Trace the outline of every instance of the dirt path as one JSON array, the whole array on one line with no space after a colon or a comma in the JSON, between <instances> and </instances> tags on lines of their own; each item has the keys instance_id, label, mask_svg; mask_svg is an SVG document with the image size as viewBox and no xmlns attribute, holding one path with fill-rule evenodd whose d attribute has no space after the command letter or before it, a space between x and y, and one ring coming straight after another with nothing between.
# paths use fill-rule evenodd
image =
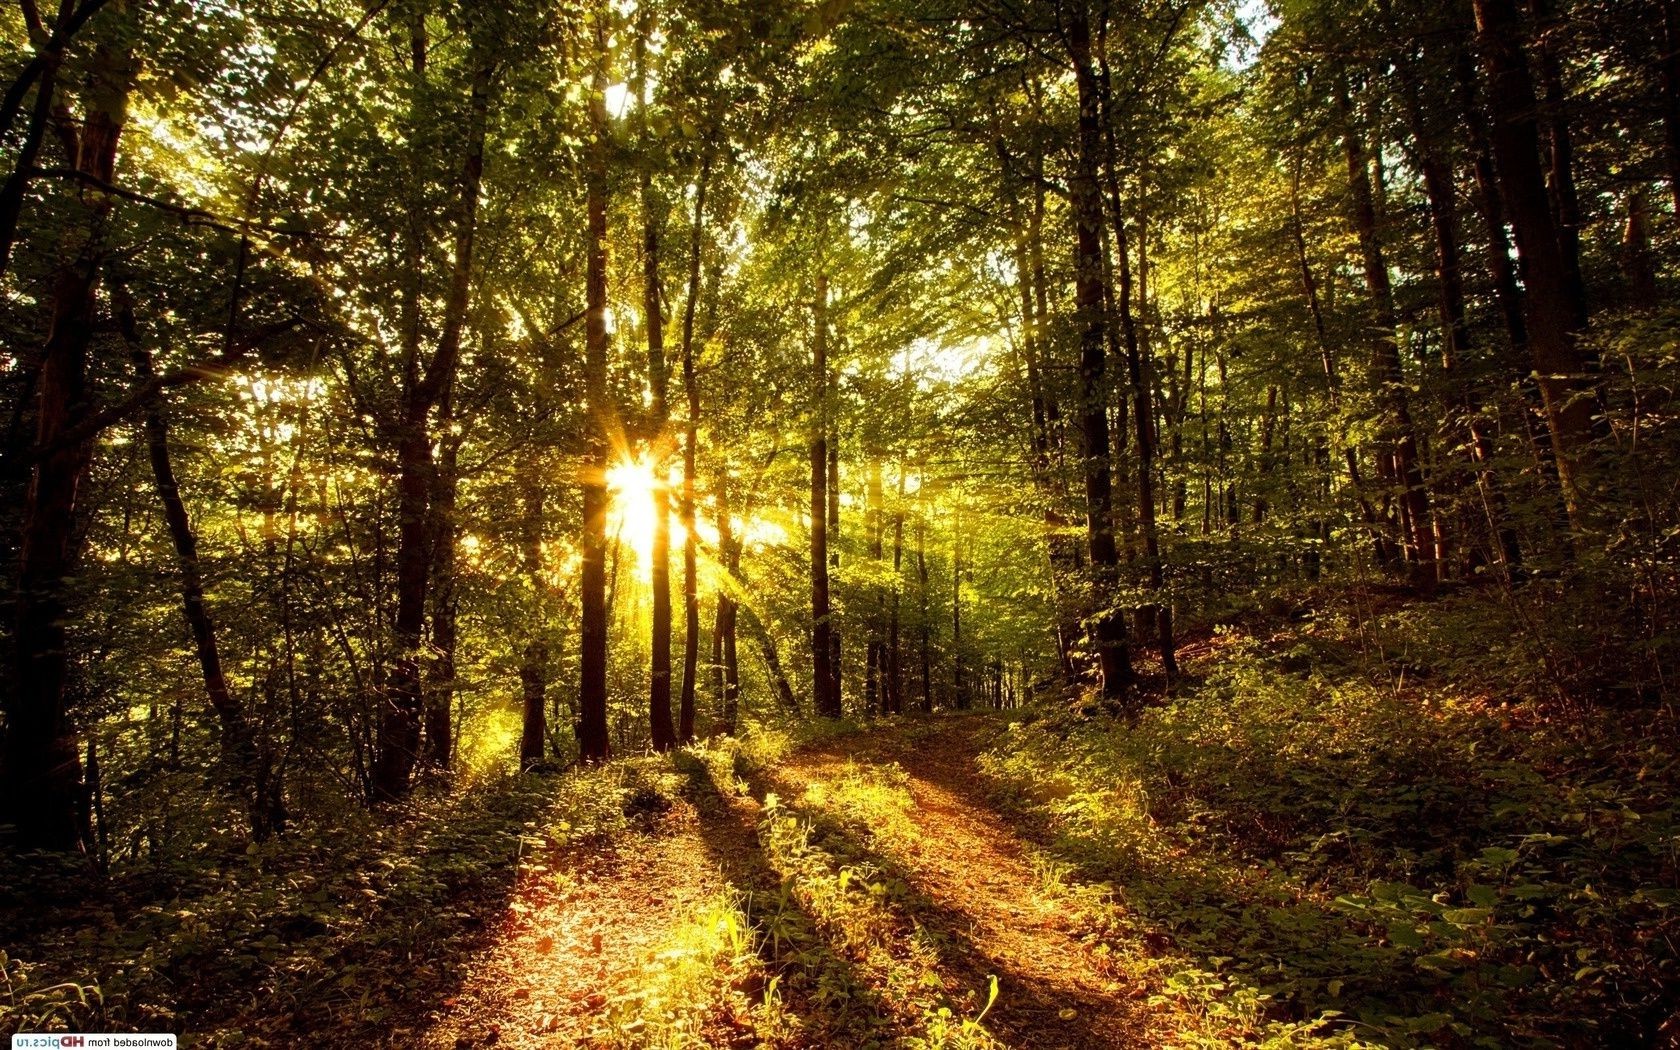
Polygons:
<instances>
[{"instance_id":1,"label":"dirt path","mask_svg":"<svg viewBox=\"0 0 1680 1050\"><path fill-rule=\"evenodd\" d=\"M863 765L892 761L907 773L917 837L903 871L932 905L917 917L939 931L952 947L950 963L982 981L988 973L998 975L1000 995L986 1020L988 1030L1011 1046L1041 1048L1152 1046L1142 989L1114 971L1110 961L1087 950L1073 916L1044 893L1041 879L1028 858L1026 844L987 801L975 761L998 724L975 718L949 718L903 733L877 732L843 739L822 750L799 755L784 774L793 779L833 778L847 761Z\"/></svg>"},{"instance_id":2,"label":"dirt path","mask_svg":"<svg viewBox=\"0 0 1680 1050\"><path fill-rule=\"evenodd\" d=\"M914 835L890 850L877 843L870 858L910 887L897 907L937 945L937 974L949 992L981 988L996 974L1000 994L984 1025L1004 1045L1026 1048L1096 1048L1152 1045L1143 990L1085 947L1073 917L1045 894L1024 842L984 798L974 759L999 724L990 719L957 717L852 735L794 755L755 783L751 797L727 797L703 791L611 847L573 846L546 852L525 872L496 944L460 995L440 1006L426 1046L567 1047L624 1041L615 1028L614 1005L636 996L645 971L668 947L677 928L713 902L774 891L779 881L758 841L755 825L765 789L795 800L811 783L833 783L847 770L894 762L906 773ZM692 1034L708 1046L855 1046L816 1016L800 1017L791 1034L785 1025L761 1028L762 988L737 979ZM808 947L798 957L768 960L771 972L812 963ZM793 995L779 1006L792 1014L823 1009Z\"/></svg>"},{"instance_id":3,"label":"dirt path","mask_svg":"<svg viewBox=\"0 0 1680 1050\"><path fill-rule=\"evenodd\" d=\"M425 1044L434 1047L495 1046L517 1048L588 1046L609 1042L615 1034L610 1008L636 992L639 978L670 941L675 927L730 891L730 885L709 855L695 807L680 804L614 845L581 844L570 848L536 847L535 860L522 870L517 894L503 917L497 946L476 968L473 979L461 994L444 1003ZM712 1043L726 1046L738 1043L741 1026L728 1017L718 1017Z\"/></svg>"}]
</instances>

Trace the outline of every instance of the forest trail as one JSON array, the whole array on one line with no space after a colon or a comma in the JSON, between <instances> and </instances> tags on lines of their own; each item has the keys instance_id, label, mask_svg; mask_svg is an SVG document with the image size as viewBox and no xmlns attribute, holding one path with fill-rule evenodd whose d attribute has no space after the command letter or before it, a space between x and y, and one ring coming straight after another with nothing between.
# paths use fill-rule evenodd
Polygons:
<instances>
[{"instance_id":1,"label":"forest trail","mask_svg":"<svg viewBox=\"0 0 1680 1050\"><path fill-rule=\"evenodd\" d=\"M984 796L974 759L1003 725L995 718L962 715L886 726L808 746L731 790L715 791L705 777L693 776L689 799L654 817L610 850L560 848L525 871L496 943L462 991L443 1005L426 1045L534 1047L635 1044L638 1005L682 1012L683 1006L658 999L685 993L707 1001L688 1003L687 1037L712 1046L831 1046L891 1044L896 1037L921 1035L930 1009L920 1019L872 961L918 959L929 969L920 979L951 1009L950 1024L982 1011L990 975L998 979L998 996L982 1020L995 1045L1041 1048L1149 1046L1150 1026L1141 986L1116 973L1114 960L1089 952L1074 919L1045 894L1028 845ZM813 829L814 840L887 886L891 922L876 952L858 951L829 917L802 909L827 943L798 949L757 943L765 965L786 986L766 999L763 974L750 974L724 953L713 956L711 976L670 981L650 990L648 970L673 957L706 955L692 943L696 915L718 927L718 901L770 901L787 874L760 835L765 802L771 795ZM897 784L908 798L902 835L866 830L824 808L823 803L864 782ZM802 990L791 968L839 965L856 984L847 1003ZM764 942L767 905L748 906ZM989 1045L971 1026L965 1045Z\"/></svg>"}]
</instances>

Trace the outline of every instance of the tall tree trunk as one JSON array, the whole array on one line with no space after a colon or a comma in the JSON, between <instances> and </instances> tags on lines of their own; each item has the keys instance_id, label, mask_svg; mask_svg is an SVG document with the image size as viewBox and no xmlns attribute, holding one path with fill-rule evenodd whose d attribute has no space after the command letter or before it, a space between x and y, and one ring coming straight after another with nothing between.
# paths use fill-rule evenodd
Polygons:
<instances>
[{"instance_id":1,"label":"tall tree trunk","mask_svg":"<svg viewBox=\"0 0 1680 1050\"><path fill-rule=\"evenodd\" d=\"M95 14L107 4L107 0L60 0L50 31L38 32L45 27L30 26L35 45L34 53L7 91L0 116L0 134L8 134L32 83L36 92L13 169L0 189L0 277L8 271L22 210L57 97L57 81L69 44ZM116 0L114 18L127 21L129 9L128 0Z\"/></svg>"},{"instance_id":2,"label":"tall tree trunk","mask_svg":"<svg viewBox=\"0 0 1680 1050\"><path fill-rule=\"evenodd\" d=\"M1527 57L1520 43L1518 16L1514 0L1473 0L1480 46L1488 82L1487 98L1492 118L1491 141L1503 197L1518 250L1528 343L1543 400L1566 511L1577 528L1581 522L1584 481L1581 476L1583 448L1591 438L1595 399L1590 360L1576 341L1576 319L1585 312L1574 301L1541 167L1534 90Z\"/></svg>"},{"instance_id":3,"label":"tall tree trunk","mask_svg":"<svg viewBox=\"0 0 1680 1050\"><path fill-rule=\"evenodd\" d=\"M644 158L641 166L640 193L643 223L643 297L653 433L646 455L654 477L652 539L650 557L651 610L649 719L651 744L656 751L669 751L677 741L672 724L671 694L672 678L671 653L672 613L669 574L670 519L669 494L663 462L665 432L669 422L667 366L664 349L664 309L659 260L663 207L652 186L651 158ZM651 26L650 7L638 7L639 27L636 40L636 86L639 103L636 110L645 149L647 142L648 79L647 54Z\"/></svg>"},{"instance_id":4,"label":"tall tree trunk","mask_svg":"<svg viewBox=\"0 0 1680 1050\"><path fill-rule=\"evenodd\" d=\"M769 679L784 711L795 716L801 714L798 701L784 670L775 641L759 617L747 606L738 606L739 612L745 617L749 631L756 642Z\"/></svg>"},{"instance_id":5,"label":"tall tree trunk","mask_svg":"<svg viewBox=\"0 0 1680 1050\"><path fill-rule=\"evenodd\" d=\"M1134 295L1129 231L1124 213L1120 185L1119 152L1108 107L1112 83L1105 58L1099 64L1105 153L1104 168L1119 287L1115 295L1130 389L1137 462L1136 503L1146 579L1153 602L1148 615L1140 617L1140 626L1153 626L1159 644L1164 672L1170 676L1177 673L1167 602L1164 595L1164 568L1160 549L1154 489L1156 441L1152 363L1144 352L1133 308Z\"/></svg>"},{"instance_id":6,"label":"tall tree trunk","mask_svg":"<svg viewBox=\"0 0 1680 1050\"><path fill-rule=\"evenodd\" d=\"M1578 331L1586 328L1588 321L1588 304L1584 280L1580 266L1580 206L1574 179L1574 152L1567 93L1560 56L1561 42L1555 37L1560 23L1553 0L1529 0L1536 27L1535 51L1542 92L1541 118L1545 141L1547 190L1556 229L1572 306L1577 312L1574 321Z\"/></svg>"},{"instance_id":7,"label":"tall tree trunk","mask_svg":"<svg viewBox=\"0 0 1680 1050\"><path fill-rule=\"evenodd\" d=\"M382 704L372 788L375 801L394 801L407 795L419 751L422 707L421 662L428 592L433 564L434 519L431 504L434 481L432 412L450 394L455 380L467 312L493 70L489 56L477 56L470 96L450 278L438 343L422 377L417 368L407 370L398 454L399 534L396 562L397 606L394 627L395 652ZM424 262L415 257L410 264L417 267Z\"/></svg>"},{"instance_id":8,"label":"tall tree trunk","mask_svg":"<svg viewBox=\"0 0 1680 1050\"><path fill-rule=\"evenodd\" d=\"M1663 101L1662 116L1667 148L1666 160L1673 203L1673 213L1680 216L1680 0L1662 0L1663 22L1662 97Z\"/></svg>"},{"instance_id":9,"label":"tall tree trunk","mask_svg":"<svg viewBox=\"0 0 1680 1050\"><path fill-rule=\"evenodd\" d=\"M963 710L969 706L967 689L965 685L962 647L961 592L963 565L962 551L963 535L960 520L954 520L952 531L952 607L951 614L952 636L952 701L956 709Z\"/></svg>"},{"instance_id":10,"label":"tall tree trunk","mask_svg":"<svg viewBox=\"0 0 1680 1050\"><path fill-rule=\"evenodd\" d=\"M866 645L866 673L865 677L866 709L870 713L888 714L889 710L885 680L884 596L877 587L871 612ZM868 457L866 488L866 531L873 570L878 573L883 556L884 522L882 466L878 456L873 454Z\"/></svg>"},{"instance_id":11,"label":"tall tree trunk","mask_svg":"<svg viewBox=\"0 0 1680 1050\"><path fill-rule=\"evenodd\" d=\"M1406 117L1416 151L1415 161L1422 175L1434 242L1438 290L1437 309L1442 341L1442 364L1450 385L1449 423L1463 429L1468 459L1475 474L1478 497L1483 508L1495 557L1511 572L1521 564L1521 553L1516 533L1508 524L1504 495L1493 472L1493 436L1463 373L1463 363L1472 343L1467 316L1459 242L1456 193L1450 164L1442 157L1426 120L1416 72L1408 63L1401 71Z\"/></svg>"},{"instance_id":12,"label":"tall tree trunk","mask_svg":"<svg viewBox=\"0 0 1680 1050\"><path fill-rule=\"evenodd\" d=\"M1333 414L1339 416L1341 408L1341 381L1335 353L1328 336L1318 284L1308 257L1299 193L1301 159L1297 155L1291 182L1291 231L1303 294L1309 309L1326 383L1326 396ZM1342 423L1337 418L1333 441L1340 449L1360 515L1373 542L1377 562L1385 568L1391 567L1393 560L1392 550L1382 529L1378 516L1367 495L1356 453L1342 432Z\"/></svg>"},{"instance_id":13,"label":"tall tree trunk","mask_svg":"<svg viewBox=\"0 0 1680 1050\"><path fill-rule=\"evenodd\" d=\"M888 713L903 714L903 687L901 641L902 558L903 553L905 473L901 462L898 472L898 498L894 516L894 531L892 569L892 589L887 646L886 692Z\"/></svg>"},{"instance_id":14,"label":"tall tree trunk","mask_svg":"<svg viewBox=\"0 0 1680 1050\"><path fill-rule=\"evenodd\" d=\"M69 673L64 585L73 568L79 492L92 458L91 440L74 436L91 411L86 370L94 322L96 292L107 253L106 237L115 199L106 193L79 194L77 213L70 217L51 286L50 324L36 385L36 460L23 508L14 612L14 680L6 698L7 732L0 760L0 814L16 828L16 846L75 852L89 846L79 741L68 716L66 690ZM102 182L114 182L119 140L126 122L129 92L135 76L127 2L116 0L123 23L96 50L90 62L77 161L78 171Z\"/></svg>"},{"instance_id":15,"label":"tall tree trunk","mask_svg":"<svg viewBox=\"0 0 1680 1050\"><path fill-rule=\"evenodd\" d=\"M929 602L929 574L925 549L925 511L918 511L915 532L917 573L919 586L918 591L920 608L918 617L921 709L925 713L933 713L931 685L931 630Z\"/></svg>"},{"instance_id":16,"label":"tall tree trunk","mask_svg":"<svg viewBox=\"0 0 1680 1050\"><path fill-rule=\"evenodd\" d=\"M528 456L521 466L518 479L521 505L520 528L521 568L531 595L527 640L520 669L523 709L520 755L520 767L527 771L544 760L546 747L546 688L548 655L544 627L546 617L545 582L542 561L542 542L545 516L544 493L534 458Z\"/></svg>"},{"instance_id":17,"label":"tall tree trunk","mask_svg":"<svg viewBox=\"0 0 1680 1050\"><path fill-rule=\"evenodd\" d=\"M1658 293L1649 240L1649 218L1644 185L1635 184L1625 191L1626 216L1624 221L1620 261L1627 304L1636 309L1650 309L1658 303Z\"/></svg>"},{"instance_id":18,"label":"tall tree trunk","mask_svg":"<svg viewBox=\"0 0 1680 1050\"><path fill-rule=\"evenodd\" d=\"M197 541L172 467L165 397L161 392L148 403L142 421L156 491L176 556L183 614L191 633L207 699L219 723L222 760L229 784L247 814L254 839L260 842L284 827L286 816L282 791L264 783L258 749L248 714L230 689L223 667L214 622L206 606ZM112 280L110 296L118 328L129 348L137 377L142 383L156 380L155 362L141 335L130 296L123 283Z\"/></svg>"},{"instance_id":19,"label":"tall tree trunk","mask_svg":"<svg viewBox=\"0 0 1680 1050\"><path fill-rule=\"evenodd\" d=\"M828 406L829 431L826 449L827 455L827 543L831 579L841 563L840 548L840 501L839 438L835 417L837 411L835 375L831 369L824 403ZM831 653L830 668L837 705L843 706L844 679L842 657L842 639L840 625L833 616L831 590L831 621L829 640Z\"/></svg>"},{"instance_id":20,"label":"tall tree trunk","mask_svg":"<svg viewBox=\"0 0 1680 1050\"><path fill-rule=\"evenodd\" d=\"M707 189L710 171L710 157L708 153L702 160L697 182L689 249L687 287L682 326L682 371L687 410L684 433L683 462L683 483L680 500L680 513L685 532L683 557L685 634L683 656L683 674L678 706L678 740L685 745L694 739L696 691L700 627L697 551L698 547L695 490L698 430L701 407L700 392L695 369L693 340L696 310L700 292L701 254Z\"/></svg>"},{"instance_id":21,"label":"tall tree trunk","mask_svg":"<svg viewBox=\"0 0 1680 1050\"><path fill-rule=\"evenodd\" d=\"M603 762L610 754L607 718L607 613L605 569L607 518L606 472L610 468L612 412L608 391L607 272L607 155L610 134L605 104L607 50L606 11L598 5L595 11L595 51L589 105L591 131L586 162L586 204L587 224L585 380L588 415L588 450L582 475L583 517L580 551L580 667L579 720L576 729L581 761Z\"/></svg>"},{"instance_id":22,"label":"tall tree trunk","mask_svg":"<svg viewBox=\"0 0 1680 1050\"><path fill-rule=\"evenodd\" d=\"M819 273L815 283L810 454L810 549L812 604L811 650L813 673L813 709L820 717L839 718L842 712L838 677L834 666L829 585L828 514L828 450L827 275Z\"/></svg>"},{"instance_id":23,"label":"tall tree trunk","mask_svg":"<svg viewBox=\"0 0 1680 1050\"><path fill-rule=\"evenodd\" d=\"M1419 463L1416 430L1410 413L1397 339L1397 323L1391 284L1381 243L1367 153L1343 83L1337 89L1354 228L1358 236L1369 305L1371 332L1370 378L1378 403L1380 425L1378 458L1379 474L1397 490L1401 514L1403 552L1414 584L1424 588L1434 587L1436 576L1429 498Z\"/></svg>"},{"instance_id":24,"label":"tall tree trunk","mask_svg":"<svg viewBox=\"0 0 1680 1050\"><path fill-rule=\"evenodd\" d=\"M455 691L457 631L457 601L455 580L458 527L456 516L460 435L454 434L453 394L446 390L438 411L438 430L441 437L430 508L433 553L431 573L431 655L424 692L423 748L425 764L438 771L450 768L454 743L452 713Z\"/></svg>"},{"instance_id":25,"label":"tall tree trunk","mask_svg":"<svg viewBox=\"0 0 1680 1050\"><path fill-rule=\"evenodd\" d=\"M1112 522L1113 509L1105 380L1106 328L1102 238L1103 211L1098 185L1101 144L1097 79L1091 65L1091 33L1086 11L1076 4L1066 23L1066 43L1076 82L1079 102L1076 165L1069 187L1076 232L1074 263L1077 319L1080 332L1081 409L1088 550L1095 587L1092 638L1101 674L1102 696L1117 701L1128 693L1133 677L1123 618L1112 607L1117 579L1118 560Z\"/></svg>"},{"instance_id":26,"label":"tall tree trunk","mask_svg":"<svg viewBox=\"0 0 1680 1050\"><path fill-rule=\"evenodd\" d=\"M738 680L738 669L732 672L733 648L730 637L734 634L739 605L731 587L739 583L734 571L738 566L738 544L734 535L727 476L719 476L716 486L716 506L719 558L725 571L724 581L718 586L712 655L716 697L724 732L731 735L736 732L738 717L738 691L734 685Z\"/></svg>"}]
</instances>

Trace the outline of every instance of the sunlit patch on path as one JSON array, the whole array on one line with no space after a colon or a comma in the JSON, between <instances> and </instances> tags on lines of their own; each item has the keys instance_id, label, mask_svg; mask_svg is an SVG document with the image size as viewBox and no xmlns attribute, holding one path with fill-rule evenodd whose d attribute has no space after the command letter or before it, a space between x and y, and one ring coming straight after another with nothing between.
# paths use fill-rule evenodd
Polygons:
<instances>
[{"instance_id":1,"label":"sunlit patch on path","mask_svg":"<svg viewBox=\"0 0 1680 1050\"><path fill-rule=\"evenodd\" d=\"M983 799L974 760L983 726L967 720L947 720L909 744L897 734L881 733L838 742L828 753L804 756L788 770L789 777L807 783L836 776L843 767L840 754L861 765L893 760L908 773L906 785L915 805L908 813L915 835L888 848L931 905L920 918L941 933L953 965L976 974L998 976L1000 997L987 1017L987 1028L1008 1045L1024 1047L1112 1047L1157 1045L1142 998L1146 988L1117 969L1112 958L1094 953L1080 939L1075 917L1045 891L1024 843Z\"/></svg>"},{"instance_id":2,"label":"sunlit patch on path","mask_svg":"<svg viewBox=\"0 0 1680 1050\"><path fill-rule=\"evenodd\" d=\"M478 963L463 991L438 1006L425 1045L432 1047L713 1046L827 1047L902 1044L957 1048L1072 1048L1158 1045L1168 1029L1146 1003L1146 984L1082 937L1078 919L1047 886L1030 848L980 794L974 760L993 724L988 719L958 718L880 728L793 754L742 782L697 758L676 759L689 781L683 797L611 841L532 845L494 945Z\"/></svg>"},{"instance_id":3,"label":"sunlit patch on path","mask_svg":"<svg viewBox=\"0 0 1680 1050\"><path fill-rule=\"evenodd\" d=\"M633 1034L640 1008L694 1007L696 1028L711 1045L732 1045L743 1033L745 997L726 988L720 1002L643 1004L648 993L659 994L658 979L687 956L705 954L721 943L727 949L735 931L729 930L729 887L699 841L695 809L679 803L644 830L606 847L585 844L569 849L540 848L522 873L519 892L503 918L500 943L484 958L464 992L444 1004L426 1045L444 1047L491 1045L520 1048L611 1044ZM707 968L729 969L734 958L700 959ZM697 920L713 919L711 930L694 928ZM698 982L666 992L692 991Z\"/></svg>"}]
</instances>

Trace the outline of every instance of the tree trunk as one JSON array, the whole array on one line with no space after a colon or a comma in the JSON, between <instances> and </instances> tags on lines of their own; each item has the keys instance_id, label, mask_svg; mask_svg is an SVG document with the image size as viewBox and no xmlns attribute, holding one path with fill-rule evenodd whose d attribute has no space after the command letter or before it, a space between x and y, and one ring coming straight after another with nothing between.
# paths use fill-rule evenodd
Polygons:
<instances>
[{"instance_id":1,"label":"tree trunk","mask_svg":"<svg viewBox=\"0 0 1680 1050\"><path fill-rule=\"evenodd\" d=\"M929 574L925 551L925 513L918 513L915 531L917 572L919 584L919 649L921 696L921 708L924 713L932 713L933 707L931 688L931 631L928 586Z\"/></svg>"},{"instance_id":2,"label":"tree trunk","mask_svg":"<svg viewBox=\"0 0 1680 1050\"><path fill-rule=\"evenodd\" d=\"M92 410L87 389L87 365L94 322L95 298L107 251L106 236L115 198L101 192L79 195L79 213L72 217L52 282L49 328L36 387L36 448L43 451L34 466L22 513L20 557L14 603L14 681L6 699L7 722L0 799L18 847L80 852L89 845L79 742L68 717L66 691L69 668L65 622L68 610L63 591L74 561L78 495L92 458L91 440L72 437ZM97 48L91 60L77 160L78 171L104 182L114 182L116 158L135 70L125 25ZM128 5L119 0L119 9L127 23Z\"/></svg>"},{"instance_id":3,"label":"tree trunk","mask_svg":"<svg viewBox=\"0 0 1680 1050\"><path fill-rule=\"evenodd\" d=\"M1341 404L1341 382L1334 349L1329 341L1318 285L1308 257L1299 195L1300 159L1297 155L1291 181L1291 231L1303 292L1313 325L1326 384L1326 395L1333 415L1339 415ZM1341 432L1341 423L1337 418L1333 437L1342 454L1357 507L1373 543L1377 563L1386 569L1391 567L1394 559L1376 513L1367 495L1355 451Z\"/></svg>"},{"instance_id":4,"label":"tree trunk","mask_svg":"<svg viewBox=\"0 0 1680 1050\"><path fill-rule=\"evenodd\" d=\"M887 646L886 705L890 714L903 714L903 691L901 637L902 557L903 553L905 474L901 462L898 473L898 503L894 514L893 569L893 579Z\"/></svg>"},{"instance_id":5,"label":"tree trunk","mask_svg":"<svg viewBox=\"0 0 1680 1050\"><path fill-rule=\"evenodd\" d=\"M1581 525L1583 485L1581 460L1591 436L1595 400L1589 360L1575 339L1575 321L1584 311L1572 299L1571 288L1541 169L1534 89L1526 55L1520 43L1518 18L1514 0L1474 0L1477 29L1488 85L1487 96L1492 119L1491 141L1503 198L1517 247L1524 294L1526 334L1544 404L1565 508L1573 525Z\"/></svg>"},{"instance_id":6,"label":"tree trunk","mask_svg":"<svg viewBox=\"0 0 1680 1050\"><path fill-rule=\"evenodd\" d=\"M819 272L815 285L810 454L810 549L812 604L811 650L813 673L813 709L820 717L837 718L841 715L841 697L833 660L832 630L829 587L828 515L827 326L827 276Z\"/></svg>"},{"instance_id":7,"label":"tree trunk","mask_svg":"<svg viewBox=\"0 0 1680 1050\"><path fill-rule=\"evenodd\" d=\"M1343 83L1337 87L1353 222L1359 241L1370 314L1371 332L1370 380L1378 402L1379 424L1378 474L1397 490L1401 513L1403 553L1414 584L1427 590L1437 582L1428 495L1418 460L1416 431L1409 409L1397 340L1397 324L1392 289L1380 238L1366 150Z\"/></svg>"},{"instance_id":8,"label":"tree trunk","mask_svg":"<svg viewBox=\"0 0 1680 1050\"><path fill-rule=\"evenodd\" d=\"M683 483L680 500L680 513L685 532L683 557L685 634L683 656L683 674L678 707L678 743L686 744L694 740L700 621L698 579L695 486L700 397L694 362L694 322L700 289L701 255L706 195L710 169L710 154L702 159L697 181L689 251L687 288L682 325L682 373L687 406L683 453Z\"/></svg>"},{"instance_id":9,"label":"tree trunk","mask_svg":"<svg viewBox=\"0 0 1680 1050\"><path fill-rule=\"evenodd\" d=\"M548 653L545 639L546 589L542 561L542 543L545 513L543 489L534 457L527 456L521 465L518 481L521 499L520 536L521 566L530 594L528 640L524 649L520 672L523 701L520 764L522 770L528 770L544 760L546 747L546 686Z\"/></svg>"},{"instance_id":10,"label":"tree trunk","mask_svg":"<svg viewBox=\"0 0 1680 1050\"><path fill-rule=\"evenodd\" d=\"M579 720L576 731L582 762L604 761L610 754L607 719L607 615L605 570L607 498L605 475L610 466L612 416L607 379L607 154L610 144L605 99L608 48L604 9L595 11L595 51L589 105L591 131L586 164L586 202L587 224L585 379L588 416L588 449L582 477L583 518L580 548L580 665Z\"/></svg>"},{"instance_id":11,"label":"tree trunk","mask_svg":"<svg viewBox=\"0 0 1680 1050\"><path fill-rule=\"evenodd\" d=\"M1407 66L1401 71L1407 120L1416 150L1415 161L1422 175L1434 242L1438 291L1437 308L1442 340L1442 365L1449 378L1449 422L1463 429L1468 457L1475 474L1478 497L1483 508L1495 557L1510 571L1520 566L1521 554L1516 533L1507 523L1505 500L1493 471L1493 436L1463 373L1463 363L1472 343L1467 316L1459 242L1456 195L1450 163L1442 158L1426 121L1415 70Z\"/></svg>"},{"instance_id":12,"label":"tree trunk","mask_svg":"<svg viewBox=\"0 0 1680 1050\"><path fill-rule=\"evenodd\" d=\"M430 768L446 771L451 765L454 743L452 712L455 692L457 629L457 603L455 580L458 529L456 514L460 436L454 433L453 393L446 391L439 407L438 428L441 437L430 508L433 553L431 573L431 655L424 692L423 758Z\"/></svg>"},{"instance_id":13,"label":"tree trunk","mask_svg":"<svg viewBox=\"0 0 1680 1050\"><path fill-rule=\"evenodd\" d=\"M1097 82L1091 66L1091 33L1085 10L1077 5L1068 19L1066 42L1075 77L1079 102L1076 165L1069 187L1076 232L1074 261L1077 321L1080 332L1081 409L1088 551L1095 586L1092 638L1101 674L1102 696L1115 701L1127 696L1133 677L1123 618L1112 608L1118 563L1112 521L1113 509L1105 380L1106 328L1102 241L1102 205L1098 185L1101 139Z\"/></svg>"},{"instance_id":14,"label":"tree trunk","mask_svg":"<svg viewBox=\"0 0 1680 1050\"><path fill-rule=\"evenodd\" d=\"M827 500L827 545L831 578L840 565L840 501L839 438L835 420L836 409L834 376L831 370L824 402L828 410L829 430L826 448L827 458L826 496ZM831 590L830 667L836 706L843 708L844 679L842 657L842 641L840 625L833 615Z\"/></svg>"},{"instance_id":15,"label":"tree trunk","mask_svg":"<svg viewBox=\"0 0 1680 1050\"><path fill-rule=\"evenodd\" d=\"M394 627L395 652L383 699L372 788L375 801L394 801L406 796L419 752L422 707L421 660L429 584L433 565L434 517L430 499L435 482L431 448L433 441L432 413L453 388L468 307L473 254L493 70L489 57L481 55L472 80L453 257L442 328L434 354L422 377L416 368L407 369L398 453L399 535L396 561L397 605ZM416 257L409 262L417 268L424 262Z\"/></svg>"},{"instance_id":16,"label":"tree trunk","mask_svg":"<svg viewBox=\"0 0 1680 1050\"><path fill-rule=\"evenodd\" d=\"M866 647L866 710L872 713L889 714L888 687L885 680L886 650L884 634L885 602L880 588L875 586L874 607L871 612ZM866 530L873 571L879 572L884 553L884 498L881 461L878 456L872 455L868 459L866 489Z\"/></svg>"},{"instance_id":17,"label":"tree trunk","mask_svg":"<svg viewBox=\"0 0 1680 1050\"><path fill-rule=\"evenodd\" d=\"M753 635L774 690L784 711L795 716L801 714L797 699L783 668L775 641L766 627L750 607L738 606L739 610L745 617L749 631Z\"/></svg>"},{"instance_id":18,"label":"tree trunk","mask_svg":"<svg viewBox=\"0 0 1680 1050\"><path fill-rule=\"evenodd\" d=\"M1673 213L1680 216L1680 0L1662 0L1663 20L1662 98L1663 102L1662 116L1667 148L1667 165L1673 203Z\"/></svg>"},{"instance_id":19,"label":"tree trunk","mask_svg":"<svg viewBox=\"0 0 1680 1050\"><path fill-rule=\"evenodd\" d=\"M254 839L261 842L283 827L286 817L282 791L265 784L252 727L242 704L231 692L222 664L214 623L206 605L197 542L173 469L164 395L160 392L147 406L142 420L155 487L176 556L183 614L189 626L207 698L219 724L222 759L229 784L247 814ZM153 356L141 337L131 299L122 282L112 281L110 296L118 328L128 346L137 379L145 383L157 379Z\"/></svg>"},{"instance_id":20,"label":"tree trunk","mask_svg":"<svg viewBox=\"0 0 1680 1050\"><path fill-rule=\"evenodd\" d=\"M954 520L952 532L952 607L951 614L952 636L952 699L954 707L960 711L969 706L964 674L962 646L961 587L963 569L962 552L963 535L960 520Z\"/></svg>"}]
</instances>

